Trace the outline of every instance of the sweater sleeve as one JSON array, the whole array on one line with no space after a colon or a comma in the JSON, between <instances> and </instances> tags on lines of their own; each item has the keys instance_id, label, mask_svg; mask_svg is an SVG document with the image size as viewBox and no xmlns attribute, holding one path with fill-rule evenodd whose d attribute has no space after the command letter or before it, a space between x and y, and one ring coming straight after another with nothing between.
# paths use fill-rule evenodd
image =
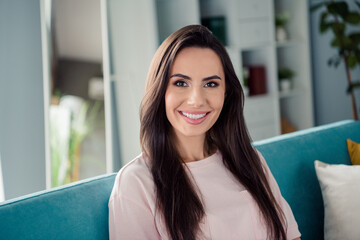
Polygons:
<instances>
[{"instance_id":1,"label":"sweater sleeve","mask_svg":"<svg viewBox=\"0 0 360 240\"><path fill-rule=\"evenodd\" d=\"M161 239L161 238L156 228L153 214L152 213L149 208L130 199L123 197L114 196L109 202L109 234L110 240L118 240L127 239L132 240L155 239Z\"/></svg>"},{"instance_id":2,"label":"sweater sleeve","mask_svg":"<svg viewBox=\"0 0 360 240\"><path fill-rule=\"evenodd\" d=\"M292 240L290 239L295 239L301 236L300 232L299 232L297 223L290 207L286 200L285 200L281 194L281 192L278 185L267 164L264 158L260 152L258 152L259 156L264 168L270 187L275 198L283 212L285 216L287 230L286 228L287 235L287 239Z\"/></svg>"}]
</instances>

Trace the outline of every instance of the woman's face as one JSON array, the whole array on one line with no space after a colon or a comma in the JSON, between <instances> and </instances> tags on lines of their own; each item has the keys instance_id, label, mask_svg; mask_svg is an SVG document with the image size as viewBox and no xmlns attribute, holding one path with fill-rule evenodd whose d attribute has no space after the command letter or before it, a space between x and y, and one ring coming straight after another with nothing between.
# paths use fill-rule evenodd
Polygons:
<instances>
[{"instance_id":1,"label":"woman's face","mask_svg":"<svg viewBox=\"0 0 360 240\"><path fill-rule=\"evenodd\" d=\"M180 51L175 58L172 66L170 70L170 77L165 96L166 114L169 121L178 137L181 135L185 137L204 136L209 129L214 125L219 116L223 106L225 95L225 77L223 68L219 56L212 50L208 48L188 47Z\"/></svg>"}]
</instances>

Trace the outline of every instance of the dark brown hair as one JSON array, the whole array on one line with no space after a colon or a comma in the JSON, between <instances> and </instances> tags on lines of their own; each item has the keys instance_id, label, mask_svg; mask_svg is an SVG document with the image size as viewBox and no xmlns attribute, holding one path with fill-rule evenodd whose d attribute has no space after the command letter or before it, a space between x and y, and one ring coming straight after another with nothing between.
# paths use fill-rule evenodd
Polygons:
<instances>
[{"instance_id":1,"label":"dark brown hair","mask_svg":"<svg viewBox=\"0 0 360 240\"><path fill-rule=\"evenodd\" d=\"M171 126L166 116L165 107L165 94L169 79L169 72L176 55L183 49L187 47L211 48L220 57L225 74L226 94L222 111L217 121L207 133L206 140L208 146L215 146L222 153L224 165L250 193L258 205L266 222L269 235L271 239L286 239L284 226L285 220L282 212L272 193L260 159L252 145L245 123L243 114L244 96L240 83L235 73L230 59L224 47L212 34L208 29L200 25L191 25L183 28L170 35L160 46L154 56L148 73L144 97L140 109L140 116L141 126L140 139L143 152L151 160L151 170L156 189L157 208L162 213L171 239L178 240L186 240L195 239L201 221L205 213L203 205L182 164L183 162L171 137Z\"/></svg>"}]
</instances>

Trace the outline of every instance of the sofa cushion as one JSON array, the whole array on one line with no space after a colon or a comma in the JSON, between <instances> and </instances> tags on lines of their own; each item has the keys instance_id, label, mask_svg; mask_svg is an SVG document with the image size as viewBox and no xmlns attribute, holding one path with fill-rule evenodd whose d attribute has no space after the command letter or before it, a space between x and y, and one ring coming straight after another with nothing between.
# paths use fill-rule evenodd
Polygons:
<instances>
[{"instance_id":1,"label":"sofa cushion","mask_svg":"<svg viewBox=\"0 0 360 240\"><path fill-rule=\"evenodd\" d=\"M45 239L104 239L108 239L108 201L114 182L115 174L111 174L85 180L53 189L11 200L5 202L0 204L0 239L34 239L38 240Z\"/></svg>"},{"instance_id":2,"label":"sofa cushion","mask_svg":"<svg viewBox=\"0 0 360 240\"><path fill-rule=\"evenodd\" d=\"M349 139L347 139L347 145L350 158L353 165L360 165L360 144L356 143L357 142L352 141Z\"/></svg>"},{"instance_id":3,"label":"sofa cushion","mask_svg":"<svg viewBox=\"0 0 360 240\"><path fill-rule=\"evenodd\" d=\"M333 164L351 164L346 144L346 139L349 138L360 143L360 122L348 120L326 125L279 136L271 139L255 142L254 145L263 155L267 162L278 184L283 196L288 202L292 209L302 235L301 239L312 240L323 239L324 216L323 203L321 191L314 168L314 159Z\"/></svg>"},{"instance_id":4,"label":"sofa cushion","mask_svg":"<svg viewBox=\"0 0 360 240\"><path fill-rule=\"evenodd\" d=\"M357 224L360 222L360 210L359 206L360 200L360 165L355 166L339 164L327 164L320 161L315 161L315 168L322 192L324 203L324 211L325 215L324 226L324 240L351 239L358 239L360 235L360 229Z\"/></svg>"}]
</instances>

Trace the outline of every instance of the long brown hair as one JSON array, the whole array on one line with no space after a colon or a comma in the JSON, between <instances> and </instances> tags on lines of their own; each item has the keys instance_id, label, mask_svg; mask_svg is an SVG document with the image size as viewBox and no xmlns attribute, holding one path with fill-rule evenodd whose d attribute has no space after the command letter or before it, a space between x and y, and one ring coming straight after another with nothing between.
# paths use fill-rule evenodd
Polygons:
<instances>
[{"instance_id":1,"label":"long brown hair","mask_svg":"<svg viewBox=\"0 0 360 240\"><path fill-rule=\"evenodd\" d=\"M165 109L165 94L169 79L169 72L176 55L183 49L187 47L198 47L211 49L217 53L221 60L225 75L226 87L226 94L222 111L218 119L206 135L207 146L216 146L222 155L224 164L236 178L250 193L258 205L265 220L271 239L286 239L284 226L285 220L282 212L271 191L260 159L252 145L245 123L243 114L244 96L240 83L235 73L230 59L224 47L211 33L208 29L200 25L191 25L183 28L170 35L160 46L155 54L149 69L145 90L145 94L140 109L140 116L141 126L140 139L143 152L151 161L151 170L156 189L156 198L157 208L162 213L171 239L180 240L196 239L196 235L199 228L199 223L205 215L204 207L196 191L182 165L183 162L171 138L171 126L166 116Z\"/></svg>"}]
</instances>

